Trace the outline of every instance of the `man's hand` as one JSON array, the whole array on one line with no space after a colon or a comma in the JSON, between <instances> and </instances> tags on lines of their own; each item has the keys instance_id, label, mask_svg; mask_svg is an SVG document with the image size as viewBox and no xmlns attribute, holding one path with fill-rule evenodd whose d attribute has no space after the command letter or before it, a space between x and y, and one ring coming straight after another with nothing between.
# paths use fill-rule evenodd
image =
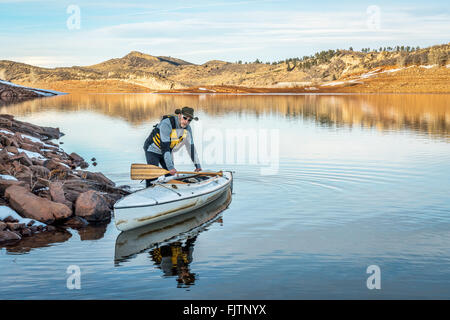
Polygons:
<instances>
[{"instance_id":1,"label":"man's hand","mask_svg":"<svg viewBox=\"0 0 450 320\"><path fill-rule=\"evenodd\" d=\"M171 175L175 175L177 172L178 171L174 168L175 169L169 170L169 172Z\"/></svg>"},{"instance_id":2,"label":"man's hand","mask_svg":"<svg viewBox=\"0 0 450 320\"><path fill-rule=\"evenodd\" d=\"M199 172L203 169L200 168L197 168L193 171L195 172Z\"/></svg>"}]
</instances>

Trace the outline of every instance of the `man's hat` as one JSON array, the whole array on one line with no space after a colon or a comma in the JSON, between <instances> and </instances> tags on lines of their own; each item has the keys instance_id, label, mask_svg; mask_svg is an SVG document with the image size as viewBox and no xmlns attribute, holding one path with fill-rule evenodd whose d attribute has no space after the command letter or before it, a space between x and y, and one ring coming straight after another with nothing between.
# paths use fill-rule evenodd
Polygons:
<instances>
[{"instance_id":1,"label":"man's hat","mask_svg":"<svg viewBox=\"0 0 450 320\"><path fill-rule=\"evenodd\" d=\"M181 109L176 109L175 112L175 114L180 114L180 113L197 121L198 121L198 117L194 117L194 109L187 106L185 106L180 110Z\"/></svg>"}]
</instances>

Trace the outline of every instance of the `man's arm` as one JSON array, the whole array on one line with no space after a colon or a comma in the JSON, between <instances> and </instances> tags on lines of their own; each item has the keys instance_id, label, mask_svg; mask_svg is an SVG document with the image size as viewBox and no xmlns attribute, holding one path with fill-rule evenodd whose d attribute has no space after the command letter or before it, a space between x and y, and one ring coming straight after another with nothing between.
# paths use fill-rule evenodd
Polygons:
<instances>
[{"instance_id":1,"label":"man's arm","mask_svg":"<svg viewBox=\"0 0 450 320\"><path fill-rule=\"evenodd\" d=\"M186 143L186 149L189 155L197 170L200 170L201 168L200 162L196 150L193 139L192 131L190 127L187 128L189 137L187 138L188 143Z\"/></svg>"},{"instance_id":2,"label":"man's arm","mask_svg":"<svg viewBox=\"0 0 450 320\"><path fill-rule=\"evenodd\" d=\"M167 118L162 121L161 120L160 127L161 147L161 151L168 170L172 170L175 169L174 166L173 161L172 154L170 150L170 142L171 144L170 136L172 129L171 122L170 124L170 119Z\"/></svg>"}]
</instances>

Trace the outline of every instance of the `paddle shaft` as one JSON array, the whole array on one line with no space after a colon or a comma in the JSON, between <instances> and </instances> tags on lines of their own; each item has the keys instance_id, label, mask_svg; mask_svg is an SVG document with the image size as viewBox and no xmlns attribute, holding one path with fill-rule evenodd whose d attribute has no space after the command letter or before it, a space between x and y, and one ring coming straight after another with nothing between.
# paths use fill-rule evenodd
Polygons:
<instances>
[{"instance_id":1,"label":"paddle shaft","mask_svg":"<svg viewBox=\"0 0 450 320\"><path fill-rule=\"evenodd\" d=\"M131 169L131 179L135 180L150 179L156 178L163 175L170 173L168 170L161 168L157 166L145 164L132 164ZM183 171L179 171L176 173L183 174L206 175L216 175L223 176L223 172L201 172Z\"/></svg>"}]
</instances>

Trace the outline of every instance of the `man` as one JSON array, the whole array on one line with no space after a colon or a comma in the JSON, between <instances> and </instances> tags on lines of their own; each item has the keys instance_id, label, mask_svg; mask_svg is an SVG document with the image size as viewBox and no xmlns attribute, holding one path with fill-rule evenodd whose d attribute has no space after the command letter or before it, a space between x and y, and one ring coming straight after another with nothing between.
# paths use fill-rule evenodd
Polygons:
<instances>
[{"instance_id":1,"label":"man","mask_svg":"<svg viewBox=\"0 0 450 320\"><path fill-rule=\"evenodd\" d=\"M169 170L171 175L175 175L177 171L174 166L172 152L174 148L179 146L184 143L189 154L195 166L195 172L201 171L201 167L198 158L193 139L190 123L193 119L198 121L198 117L194 117L194 109L186 106L181 109L175 109L175 115L165 115L159 124L155 125L153 130L144 143L144 147L147 164L158 165L160 164L164 169ZM146 180L147 188L150 184L150 180Z\"/></svg>"}]
</instances>

